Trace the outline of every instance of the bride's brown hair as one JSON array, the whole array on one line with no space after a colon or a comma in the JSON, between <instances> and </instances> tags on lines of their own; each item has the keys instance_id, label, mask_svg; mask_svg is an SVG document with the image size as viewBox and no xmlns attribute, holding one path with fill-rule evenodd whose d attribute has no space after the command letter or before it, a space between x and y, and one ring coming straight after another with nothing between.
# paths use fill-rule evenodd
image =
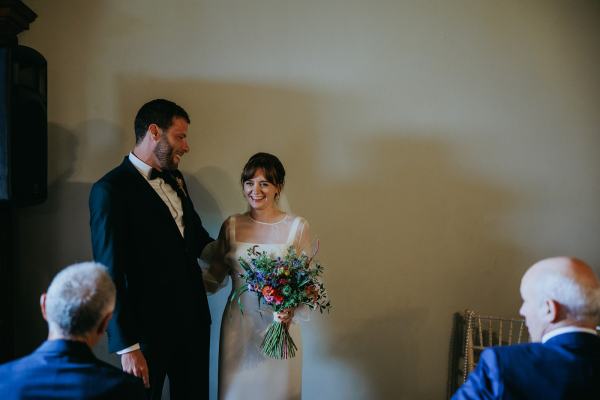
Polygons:
<instances>
[{"instance_id":1,"label":"bride's brown hair","mask_svg":"<svg viewBox=\"0 0 600 400\"><path fill-rule=\"evenodd\" d=\"M243 185L245 181L252 179L257 171L261 169L264 171L265 178L271 183L279 187L280 191L283 188L285 180L285 170L280 160L274 155L268 153L260 152L250 157L243 169L241 176L241 184Z\"/></svg>"}]
</instances>

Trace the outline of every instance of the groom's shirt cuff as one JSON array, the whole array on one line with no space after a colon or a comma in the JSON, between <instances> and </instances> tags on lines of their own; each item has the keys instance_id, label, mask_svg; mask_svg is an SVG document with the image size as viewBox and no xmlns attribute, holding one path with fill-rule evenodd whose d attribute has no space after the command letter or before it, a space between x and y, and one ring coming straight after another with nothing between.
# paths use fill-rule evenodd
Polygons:
<instances>
[{"instance_id":1,"label":"groom's shirt cuff","mask_svg":"<svg viewBox=\"0 0 600 400\"><path fill-rule=\"evenodd\" d=\"M116 352L119 355L125 354L140 349L140 347L139 343L137 343L133 345L121 350Z\"/></svg>"}]
</instances>

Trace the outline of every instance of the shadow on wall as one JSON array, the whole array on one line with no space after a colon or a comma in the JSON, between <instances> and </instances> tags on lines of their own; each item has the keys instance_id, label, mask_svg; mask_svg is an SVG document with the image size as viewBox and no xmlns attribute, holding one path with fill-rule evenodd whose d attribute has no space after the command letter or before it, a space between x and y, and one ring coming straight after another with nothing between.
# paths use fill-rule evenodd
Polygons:
<instances>
[{"instance_id":1,"label":"shadow on wall","mask_svg":"<svg viewBox=\"0 0 600 400\"><path fill-rule=\"evenodd\" d=\"M91 259L90 253L87 202L90 186L86 183L70 182L69 178L73 172L73 167L77 150L77 137L75 133L58 125L50 123L48 127L48 175L51 180L49 184L47 201L41 205L18 210L18 234L16 270L17 290L16 353L20 355L29 353L45 339L48 330L39 310L39 297L47 288L54 275L65 266L77 262Z\"/></svg>"},{"instance_id":2,"label":"shadow on wall","mask_svg":"<svg viewBox=\"0 0 600 400\"><path fill-rule=\"evenodd\" d=\"M38 206L20 209L17 214L16 265L16 300L17 304L15 346L16 355L21 355L31 352L47 336L47 329L39 309L39 296L46 289L54 275L64 267L73 263L91 259L91 252L89 228L88 197L91 184L83 182L74 182L69 180L77 169L77 160L81 159L88 164L95 162L98 158L85 159L81 153L85 144L80 142L82 135L89 127L83 126L73 130L49 121L48 128L48 197L46 202ZM20 42L36 49L49 57L48 70L48 80L58 88L66 80L77 83L70 86L67 95L62 92L50 90L48 101L52 106L55 115L83 116L87 109L87 89L84 83L90 77L89 60L94 59L90 55L94 50L94 32L100 19L94 18L86 21L85 29L81 29L81 14L100 15L104 12L105 5L94 3L55 2L52 6L52 18L48 18L43 3L29 5L40 15L35 24L21 35ZM78 61L63 63L52 62L52 55L59 59L65 50L78 54ZM51 34L54 40L43 40ZM113 132L120 130L111 125ZM68 38L77 37L72 43ZM70 43L67 49L64 43Z\"/></svg>"},{"instance_id":3,"label":"shadow on wall","mask_svg":"<svg viewBox=\"0 0 600 400\"><path fill-rule=\"evenodd\" d=\"M48 330L39 310L39 295L47 289L52 278L59 270L72 263L91 259L91 252L89 228L88 197L91 184L83 182L73 182L69 180L77 169L76 161L82 156L81 134L85 127L73 130L49 121L48 128L48 197L46 202L40 205L19 210L17 215L16 266L16 299L17 305L15 327L15 351L18 356L29 353L45 339ZM95 18L85 22L86 29L81 29L81 15L85 13L102 14L104 6L97 3L92 4L61 2L52 3L52 18L46 18L47 13L41 3L29 5L41 16L29 30L22 33L20 43L31 46L49 57L48 70L48 80L58 88L66 80L79 83L70 86L68 94L50 90L48 100L57 115L82 116L86 110L86 85L82 84L90 78L89 61L94 58L89 55L94 51L93 41L95 26L99 19ZM78 54L78 62L52 63L51 55L59 57L67 48L64 44L69 42L68 51ZM44 40L51 32L54 40ZM84 159L88 164L97 159ZM70 37L77 37L76 41L70 42Z\"/></svg>"},{"instance_id":4,"label":"shadow on wall","mask_svg":"<svg viewBox=\"0 0 600 400\"><path fill-rule=\"evenodd\" d=\"M220 227L225 217L222 205L215 199L215 194L210 191L221 184L226 189L230 187L235 188L235 182L230 182L230 178L225 174L223 170L217 167L207 167L201 169L194 173L185 175L187 185L196 210L202 218L202 222L213 238L217 238ZM233 197L234 193L224 195L229 197Z\"/></svg>"},{"instance_id":5,"label":"shadow on wall","mask_svg":"<svg viewBox=\"0 0 600 400\"><path fill-rule=\"evenodd\" d=\"M398 131L379 133L346 144L346 157L352 161L354 173L336 182L335 174L306 170L313 183L312 192L319 193L319 197L307 197L303 205L307 210L317 210L327 198L332 212L320 212L320 218L311 220L314 230L320 233L322 244L322 261L328 268L325 276L335 309L327 322L328 335L336 340L320 346L318 353L308 355L320 359L319 367L304 378L312 380L311 385L330 392L321 392L327 398L343 398L323 378L327 369L342 371L349 364L360 368L359 380L366 381L345 398L366 399L419 399L442 398L445 391L452 314L469 306L489 310L505 307L513 296L518 303L518 280L522 271L511 263L520 253L519 247L499 229L499 222L509 213L514 201L510 193L477 175L477 171L465 171L453 158L453 148L439 139L440 135ZM313 160L307 165L318 166L320 160ZM292 198L301 193L287 193Z\"/></svg>"},{"instance_id":6,"label":"shadow on wall","mask_svg":"<svg viewBox=\"0 0 600 400\"><path fill-rule=\"evenodd\" d=\"M92 259L89 226L89 216L88 201L91 183L71 181L73 175L83 169L95 169L100 166L102 172L97 174L97 179L117 164L123 155L115 150L112 155L100 141L122 136L119 128L102 120L92 120L78 126L74 131L54 123L48 124L48 170L49 184L47 201L39 206L20 209L18 213L17 276L17 299L18 309L16 325L17 335L16 350L17 354L25 354L37 347L47 334L46 326L39 311L39 297L47 288L54 275L67 265Z\"/></svg>"}]
</instances>

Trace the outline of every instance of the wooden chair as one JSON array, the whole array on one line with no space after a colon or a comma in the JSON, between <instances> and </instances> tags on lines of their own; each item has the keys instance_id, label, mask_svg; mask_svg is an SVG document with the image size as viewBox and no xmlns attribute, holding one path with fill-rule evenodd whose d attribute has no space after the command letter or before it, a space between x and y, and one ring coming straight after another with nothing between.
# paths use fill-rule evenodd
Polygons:
<instances>
[{"instance_id":1,"label":"wooden chair","mask_svg":"<svg viewBox=\"0 0 600 400\"><path fill-rule=\"evenodd\" d=\"M468 375L475 367L481 353L486 347L524 343L529 341L529 335L523 319L507 318L503 318L495 316L485 316L471 310L466 310L464 314L465 325L464 354L463 383L466 380Z\"/></svg>"},{"instance_id":2,"label":"wooden chair","mask_svg":"<svg viewBox=\"0 0 600 400\"><path fill-rule=\"evenodd\" d=\"M450 351L448 375L447 398L449 399L452 395L466 380L468 375L475 367L482 351L487 347L502 345L508 345L521 343L529 341L529 335L523 319L513 318L503 318L495 316L482 315L472 310L465 310L463 314L455 312L450 343Z\"/></svg>"}]
</instances>

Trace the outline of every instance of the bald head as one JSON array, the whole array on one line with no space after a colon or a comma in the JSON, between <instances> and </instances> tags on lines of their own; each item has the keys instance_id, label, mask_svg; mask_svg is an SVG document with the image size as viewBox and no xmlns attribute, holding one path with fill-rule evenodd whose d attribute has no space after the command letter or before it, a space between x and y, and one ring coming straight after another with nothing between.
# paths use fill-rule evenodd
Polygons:
<instances>
[{"instance_id":1,"label":"bald head","mask_svg":"<svg viewBox=\"0 0 600 400\"><path fill-rule=\"evenodd\" d=\"M543 260L533 265L523 277L521 285L521 292L524 302L520 312L526 318L532 339L540 339L543 334L557 327L572 325L593 328L599 322L600 314L600 282L591 268L581 260L567 257L556 257Z\"/></svg>"},{"instance_id":2,"label":"bald head","mask_svg":"<svg viewBox=\"0 0 600 400\"><path fill-rule=\"evenodd\" d=\"M525 274L524 279L529 276L533 278L542 278L552 276L558 278L572 281L580 286L592 289L600 287L600 283L593 271L589 266L579 259L566 257L555 257L542 260L533 265Z\"/></svg>"}]
</instances>

